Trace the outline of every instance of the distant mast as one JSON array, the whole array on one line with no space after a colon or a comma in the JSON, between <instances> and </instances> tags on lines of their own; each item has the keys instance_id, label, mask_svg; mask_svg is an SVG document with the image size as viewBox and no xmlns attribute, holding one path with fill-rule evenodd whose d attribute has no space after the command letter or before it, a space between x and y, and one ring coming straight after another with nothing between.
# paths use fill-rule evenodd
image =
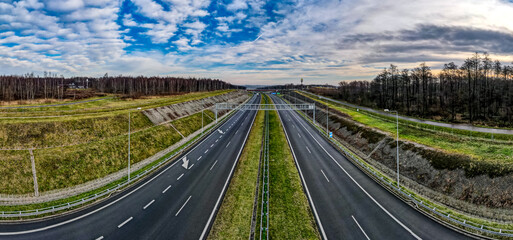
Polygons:
<instances>
[{"instance_id":1,"label":"distant mast","mask_svg":"<svg viewBox=\"0 0 513 240\"><path fill-rule=\"evenodd\" d=\"M301 80L301 89L303 89L303 78L301 78L300 82Z\"/></svg>"}]
</instances>

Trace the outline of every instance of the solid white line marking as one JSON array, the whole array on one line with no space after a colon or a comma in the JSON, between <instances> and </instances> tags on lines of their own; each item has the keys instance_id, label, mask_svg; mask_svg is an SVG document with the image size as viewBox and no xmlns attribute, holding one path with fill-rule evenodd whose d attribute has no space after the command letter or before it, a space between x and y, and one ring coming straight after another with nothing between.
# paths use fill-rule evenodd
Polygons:
<instances>
[{"instance_id":1,"label":"solid white line marking","mask_svg":"<svg viewBox=\"0 0 513 240\"><path fill-rule=\"evenodd\" d=\"M188 202L191 198L193 196L191 195L182 206L175 215L175 216L179 216L178 215Z\"/></svg>"},{"instance_id":2,"label":"solid white line marking","mask_svg":"<svg viewBox=\"0 0 513 240\"><path fill-rule=\"evenodd\" d=\"M215 205L204 228L201 235L199 239L201 240L204 239L211 222L212 221L217 209L218 209L219 205L226 190L229 182L233 174L236 165L238 161L244 147L247 141L247 139L251 130L253 125L256 118L256 114L255 114L252 121L250 125L249 131L247 131L244 141L234 162L230 171L230 173L226 181Z\"/></svg>"},{"instance_id":3,"label":"solid white line marking","mask_svg":"<svg viewBox=\"0 0 513 240\"><path fill-rule=\"evenodd\" d=\"M131 217L129 218L120 224L119 223L118 228L120 228L127 223L133 219L133 217Z\"/></svg>"},{"instance_id":4,"label":"solid white line marking","mask_svg":"<svg viewBox=\"0 0 513 240\"><path fill-rule=\"evenodd\" d=\"M226 146L225 148L229 146L231 142L231 140Z\"/></svg>"},{"instance_id":5,"label":"solid white line marking","mask_svg":"<svg viewBox=\"0 0 513 240\"><path fill-rule=\"evenodd\" d=\"M329 181L329 180L321 168L322 175L323 174L327 181L328 183Z\"/></svg>"},{"instance_id":6,"label":"solid white line marking","mask_svg":"<svg viewBox=\"0 0 513 240\"><path fill-rule=\"evenodd\" d=\"M176 165L180 161L176 161L170 165L163 170L159 173L133 190L119 198L99 208L92 211L76 217L56 224L35 229L28 230L24 231L12 232L0 232L0 236L4 236L19 235L32 233L39 232L58 227L81 219L91 215L100 211L120 201L142 188L157 178L171 168ZM211 134L192 149L188 152L191 152L201 145L211 137L216 134ZM227 124L227 121L221 125L221 127ZM209 220L211 222L212 215ZM203 232L207 232L205 228ZM220 201L218 198L218 202Z\"/></svg>"},{"instance_id":7,"label":"solid white line marking","mask_svg":"<svg viewBox=\"0 0 513 240\"><path fill-rule=\"evenodd\" d=\"M208 148L204 153L206 154L208 152Z\"/></svg>"},{"instance_id":8,"label":"solid white line marking","mask_svg":"<svg viewBox=\"0 0 513 240\"><path fill-rule=\"evenodd\" d=\"M301 136L298 132L298 135L301 139Z\"/></svg>"},{"instance_id":9,"label":"solid white line marking","mask_svg":"<svg viewBox=\"0 0 513 240\"><path fill-rule=\"evenodd\" d=\"M101 240L105 238L102 236L99 237L94 240Z\"/></svg>"},{"instance_id":10,"label":"solid white line marking","mask_svg":"<svg viewBox=\"0 0 513 240\"><path fill-rule=\"evenodd\" d=\"M185 173L183 173L176 179L178 180L185 175L183 174Z\"/></svg>"},{"instance_id":11,"label":"solid white line marking","mask_svg":"<svg viewBox=\"0 0 513 240\"><path fill-rule=\"evenodd\" d=\"M196 160L198 161L203 157L201 156Z\"/></svg>"},{"instance_id":12,"label":"solid white line marking","mask_svg":"<svg viewBox=\"0 0 513 240\"><path fill-rule=\"evenodd\" d=\"M420 240L421 238L419 237L410 229L394 216L380 204L357 182L354 179L335 159L332 155L328 153L328 152L319 142L310 132L303 124L302 122L298 120L298 121L303 127L311 136L325 152L343 171L367 196L377 205L388 215L401 226L411 234L415 238ZM298 119L298 117L294 115L295 118Z\"/></svg>"},{"instance_id":13,"label":"solid white line marking","mask_svg":"<svg viewBox=\"0 0 513 240\"><path fill-rule=\"evenodd\" d=\"M307 146L305 146L309 153L311 153L311 152Z\"/></svg>"},{"instance_id":14,"label":"solid white line marking","mask_svg":"<svg viewBox=\"0 0 513 240\"><path fill-rule=\"evenodd\" d=\"M360 229L367 239L367 240L371 240L370 239L366 233L360 225L353 215L351 215L351 216L356 224L357 224Z\"/></svg>"},{"instance_id":15,"label":"solid white line marking","mask_svg":"<svg viewBox=\"0 0 513 240\"><path fill-rule=\"evenodd\" d=\"M310 193L308 189L308 187L303 175L302 172L301 168L298 162L296 157L295 152L290 142L287 131L283 124L282 125L283 129L285 133L287 140L289 146L293 155L294 160L298 169L299 173L303 183L309 200L312 206L313 211L319 225L323 239L327 240L328 239L324 230L322 223L318 214L314 203ZM283 121L279 112L278 114L281 122L283 123Z\"/></svg>"},{"instance_id":16,"label":"solid white line marking","mask_svg":"<svg viewBox=\"0 0 513 240\"><path fill-rule=\"evenodd\" d=\"M171 186L170 184L167 188L162 191L162 193L165 193Z\"/></svg>"},{"instance_id":17,"label":"solid white line marking","mask_svg":"<svg viewBox=\"0 0 513 240\"><path fill-rule=\"evenodd\" d=\"M216 164L218 160L217 159L211 167L209 171L213 169L213 168Z\"/></svg>"},{"instance_id":18,"label":"solid white line marking","mask_svg":"<svg viewBox=\"0 0 513 240\"><path fill-rule=\"evenodd\" d=\"M151 205L151 204L155 202L154 198L152 201L151 201L142 208L145 209Z\"/></svg>"},{"instance_id":19,"label":"solid white line marking","mask_svg":"<svg viewBox=\"0 0 513 240\"><path fill-rule=\"evenodd\" d=\"M215 145L213 144L209 147L211 148Z\"/></svg>"},{"instance_id":20,"label":"solid white line marking","mask_svg":"<svg viewBox=\"0 0 513 240\"><path fill-rule=\"evenodd\" d=\"M193 164L188 168L190 169L195 165Z\"/></svg>"}]
</instances>

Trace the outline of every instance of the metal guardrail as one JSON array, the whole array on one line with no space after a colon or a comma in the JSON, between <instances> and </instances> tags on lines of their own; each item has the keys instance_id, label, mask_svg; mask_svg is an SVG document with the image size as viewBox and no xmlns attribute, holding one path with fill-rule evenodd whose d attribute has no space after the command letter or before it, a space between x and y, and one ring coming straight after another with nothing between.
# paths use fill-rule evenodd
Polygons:
<instances>
[{"instance_id":1,"label":"metal guardrail","mask_svg":"<svg viewBox=\"0 0 513 240\"><path fill-rule=\"evenodd\" d=\"M353 162L357 164L362 168L366 169L368 173L372 174L376 179L387 185L401 195L405 199L414 203L418 208L422 208L439 217L451 223L458 228L461 226L480 232L498 236L513 237L513 230L498 228L477 223L454 216L438 211L436 206L430 205L419 198L407 192L400 188L391 180L383 174L379 173L373 168L366 164L353 153L345 148L345 147L333 138L327 138L324 130L316 125L313 126L320 132L323 137L327 139L343 151L345 155L349 157ZM300 115L312 125L312 121L300 112Z\"/></svg>"},{"instance_id":2,"label":"metal guardrail","mask_svg":"<svg viewBox=\"0 0 513 240\"><path fill-rule=\"evenodd\" d=\"M314 110L316 105L312 104L291 104L293 105L287 104L246 104L242 106L239 105L237 106L233 104L229 103L217 103L216 106L216 110L229 110L233 109L248 110L283 110L294 111L295 109L306 110Z\"/></svg>"},{"instance_id":3,"label":"metal guardrail","mask_svg":"<svg viewBox=\"0 0 513 240\"><path fill-rule=\"evenodd\" d=\"M41 215L69 209L74 207L79 206L92 201L100 198L112 193L126 186L144 176L148 173L158 168L186 150L191 146L195 144L204 138L200 137L195 140L185 145L180 147L175 153L154 165L150 168L143 171L134 176L131 176L131 180L129 181L126 180L114 186L100 192L86 196L86 197L65 203L43 208L29 210L11 211L0 211L0 218L4 218L25 217ZM217 126L219 126L231 116L235 112L233 112L224 116L223 122L216 124L209 130L202 135L206 136L215 130ZM247 101L247 99L244 103L238 105L244 105Z\"/></svg>"}]
</instances>

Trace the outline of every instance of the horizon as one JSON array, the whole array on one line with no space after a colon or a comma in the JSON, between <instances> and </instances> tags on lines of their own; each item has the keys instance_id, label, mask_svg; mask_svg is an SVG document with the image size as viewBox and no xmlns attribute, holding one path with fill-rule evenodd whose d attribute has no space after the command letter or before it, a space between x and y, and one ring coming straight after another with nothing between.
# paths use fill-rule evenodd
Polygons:
<instances>
[{"instance_id":1,"label":"horizon","mask_svg":"<svg viewBox=\"0 0 513 240\"><path fill-rule=\"evenodd\" d=\"M164 1L142 0L120 1L67 0L51 1L24 0L12 2L0 2L0 75L18 75L32 72L39 76L46 70L68 77L78 76L129 75L192 77L219 79L235 85L280 85L299 82L300 77L305 80L305 84L323 84L338 85L339 81L370 80L391 64L397 65L399 69L415 67L424 61L436 73L445 63L454 62L459 65L475 52L488 52L492 58L509 65L513 60L513 15L513 2L500 0L486 1L462 1L455 3L438 0L434 1L327 1L267 2L255 0L215 1L201 0L190 2L174 0Z\"/></svg>"}]
</instances>

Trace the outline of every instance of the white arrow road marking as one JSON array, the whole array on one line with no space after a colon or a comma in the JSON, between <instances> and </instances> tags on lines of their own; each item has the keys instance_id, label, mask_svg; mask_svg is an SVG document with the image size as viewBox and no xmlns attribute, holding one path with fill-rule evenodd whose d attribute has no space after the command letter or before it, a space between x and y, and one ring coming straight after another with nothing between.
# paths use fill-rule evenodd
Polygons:
<instances>
[{"instance_id":1,"label":"white arrow road marking","mask_svg":"<svg viewBox=\"0 0 513 240\"><path fill-rule=\"evenodd\" d=\"M224 134L222 130L220 129L218 129L218 131L220 134Z\"/></svg>"},{"instance_id":2,"label":"white arrow road marking","mask_svg":"<svg viewBox=\"0 0 513 240\"><path fill-rule=\"evenodd\" d=\"M188 165L189 161L185 155L182 160L183 162L182 167L185 167L183 168L188 169Z\"/></svg>"},{"instance_id":3,"label":"white arrow road marking","mask_svg":"<svg viewBox=\"0 0 513 240\"><path fill-rule=\"evenodd\" d=\"M179 216L178 215L188 202L191 198L193 196L191 195L182 206L175 215L175 216Z\"/></svg>"},{"instance_id":4,"label":"white arrow road marking","mask_svg":"<svg viewBox=\"0 0 513 240\"><path fill-rule=\"evenodd\" d=\"M133 219L133 217L131 217L129 218L120 224L119 223L118 228L120 228Z\"/></svg>"},{"instance_id":5,"label":"white arrow road marking","mask_svg":"<svg viewBox=\"0 0 513 240\"><path fill-rule=\"evenodd\" d=\"M101 240L105 238L102 236L99 237L95 239L97 240Z\"/></svg>"}]
</instances>

